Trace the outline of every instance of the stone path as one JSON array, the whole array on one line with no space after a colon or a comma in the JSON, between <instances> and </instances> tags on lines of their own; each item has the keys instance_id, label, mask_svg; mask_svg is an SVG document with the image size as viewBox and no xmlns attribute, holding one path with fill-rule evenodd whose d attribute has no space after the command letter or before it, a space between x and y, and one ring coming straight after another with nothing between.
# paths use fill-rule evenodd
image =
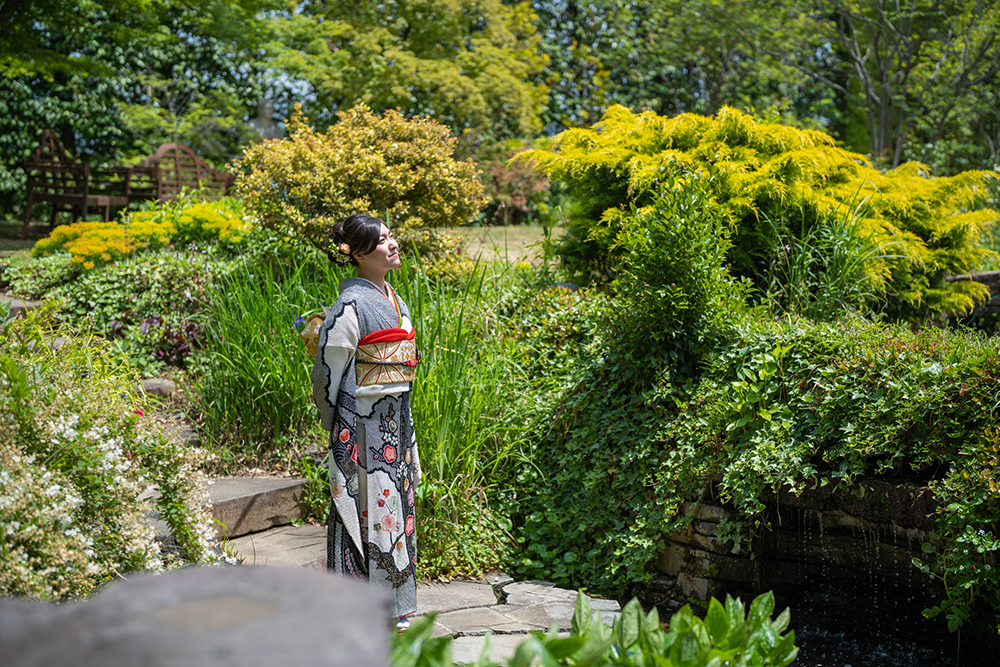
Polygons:
<instances>
[{"instance_id":1,"label":"stone path","mask_svg":"<svg viewBox=\"0 0 1000 667\"><path fill-rule=\"evenodd\" d=\"M554 625L561 631L569 632L577 593L540 581L516 582L504 574L493 574L483 581L458 581L418 585L418 615L437 612L434 636L451 636L453 660L458 664L474 662L482 649L487 633L492 633L492 659L501 662L512 656L517 646L531 630L546 631ZM211 489L214 514L225 526L227 548L246 565L325 570L326 527L306 524L292 525L301 495L301 479L260 477L255 478L229 478L216 480ZM621 610L615 600L590 599L592 607L609 624Z\"/></svg>"}]
</instances>

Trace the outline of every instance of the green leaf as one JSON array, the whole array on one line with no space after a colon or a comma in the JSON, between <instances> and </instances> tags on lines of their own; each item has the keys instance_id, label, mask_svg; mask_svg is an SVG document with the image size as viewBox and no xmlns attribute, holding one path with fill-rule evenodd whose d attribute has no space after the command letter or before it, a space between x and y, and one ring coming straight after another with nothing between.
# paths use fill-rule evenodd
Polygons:
<instances>
[{"instance_id":1,"label":"green leaf","mask_svg":"<svg viewBox=\"0 0 1000 667\"><path fill-rule=\"evenodd\" d=\"M633 598L626 604L617 620L618 628L618 642L623 649L627 649L637 642L641 634L644 618L644 614L641 606L637 599Z\"/></svg>"},{"instance_id":2,"label":"green leaf","mask_svg":"<svg viewBox=\"0 0 1000 667\"><path fill-rule=\"evenodd\" d=\"M769 591L757 597L752 603L746 619L754 626L760 626L769 620L774 608L774 599L772 591Z\"/></svg>"},{"instance_id":3,"label":"green leaf","mask_svg":"<svg viewBox=\"0 0 1000 667\"><path fill-rule=\"evenodd\" d=\"M725 610L720 602L716 599L712 598L709 603L709 608L705 620L712 642L717 645L723 645L729 634L729 620Z\"/></svg>"},{"instance_id":4,"label":"green leaf","mask_svg":"<svg viewBox=\"0 0 1000 667\"><path fill-rule=\"evenodd\" d=\"M586 635L587 631L590 627L591 623L592 608L586 595L581 592L578 592L574 608L574 613L571 624L572 633L583 636Z\"/></svg>"},{"instance_id":5,"label":"green leaf","mask_svg":"<svg viewBox=\"0 0 1000 667\"><path fill-rule=\"evenodd\" d=\"M770 626L778 633L784 632L787 628L790 622L791 615L790 608L786 608Z\"/></svg>"},{"instance_id":6,"label":"green leaf","mask_svg":"<svg viewBox=\"0 0 1000 667\"><path fill-rule=\"evenodd\" d=\"M561 660L571 656L584 646L587 642L586 638L580 636L558 637L551 638L547 637L542 643L553 657L557 660Z\"/></svg>"}]
</instances>

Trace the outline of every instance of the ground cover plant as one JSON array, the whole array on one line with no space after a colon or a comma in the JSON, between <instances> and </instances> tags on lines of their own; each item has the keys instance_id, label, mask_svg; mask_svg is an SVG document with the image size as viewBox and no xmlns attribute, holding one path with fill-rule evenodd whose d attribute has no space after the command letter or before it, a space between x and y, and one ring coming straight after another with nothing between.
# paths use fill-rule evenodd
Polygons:
<instances>
[{"instance_id":1,"label":"ground cover plant","mask_svg":"<svg viewBox=\"0 0 1000 667\"><path fill-rule=\"evenodd\" d=\"M547 633L534 632L518 646L513 657L506 662L511 667L527 667L538 664L555 667L569 665L639 667L707 667L717 665L743 666L762 665L782 667L793 662L797 656L794 631L784 634L791 618L787 609L773 620L774 600L770 593L758 596L747 609L740 600L727 597L724 605L714 598L710 602L704 619L695 615L690 606L683 607L670 618L667 630L662 626L656 608L645 614L636 598L631 600L611 626L604 625L597 614L593 614L585 595L577 595L570 633L562 637L554 628ZM449 667L453 664L450 652L451 637L432 638L434 614L417 619L409 630L394 637L391 658L392 667ZM499 667L489 659L491 643L488 638L481 655L474 664L480 667Z\"/></svg>"},{"instance_id":2,"label":"ground cover plant","mask_svg":"<svg viewBox=\"0 0 1000 667\"><path fill-rule=\"evenodd\" d=\"M0 526L0 595L57 600L85 596L106 581L137 570L160 570L183 562L212 560L214 530L201 493L198 452L167 442L147 414L150 405L136 390L137 376L106 342L89 334L77 335L65 327L54 328L48 310L24 319L10 319L7 312L0 312ZM145 514L155 509L168 524L180 550L165 551L155 539L155 529ZM157 484L161 495L156 500L140 498L149 484Z\"/></svg>"}]
</instances>

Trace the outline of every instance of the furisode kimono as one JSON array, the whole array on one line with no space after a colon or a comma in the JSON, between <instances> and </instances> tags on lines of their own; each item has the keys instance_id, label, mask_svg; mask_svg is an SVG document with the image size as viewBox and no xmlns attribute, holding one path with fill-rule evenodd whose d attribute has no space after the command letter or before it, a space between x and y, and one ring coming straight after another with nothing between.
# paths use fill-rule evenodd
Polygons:
<instances>
[{"instance_id":1,"label":"furisode kimono","mask_svg":"<svg viewBox=\"0 0 1000 667\"><path fill-rule=\"evenodd\" d=\"M389 593L395 601L395 617L403 616L416 610L416 547L414 485L419 482L419 464L410 411L410 390L418 355L407 307L387 284L387 294L366 279L350 278L340 283L340 295L320 328L312 376L314 397L324 428L330 431L329 465L332 502L328 528L328 569L344 575L368 579L372 585Z\"/></svg>"}]
</instances>

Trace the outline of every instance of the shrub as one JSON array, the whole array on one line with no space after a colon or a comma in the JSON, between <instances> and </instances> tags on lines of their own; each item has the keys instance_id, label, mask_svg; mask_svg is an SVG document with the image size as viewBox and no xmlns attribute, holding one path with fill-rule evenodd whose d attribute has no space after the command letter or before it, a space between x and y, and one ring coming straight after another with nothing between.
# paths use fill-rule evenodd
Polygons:
<instances>
[{"instance_id":1,"label":"shrub","mask_svg":"<svg viewBox=\"0 0 1000 667\"><path fill-rule=\"evenodd\" d=\"M228 250L239 244L253 227L246 219L238 202L228 199L209 202L198 201L196 197L184 197L176 201L157 204L147 209L126 214L123 222L82 222L57 226L49 236L37 242L31 251L32 257L43 257L61 252L69 252L70 263L88 270L114 262L139 252L157 250L172 244L178 248L184 248L191 244L214 244Z\"/></svg>"},{"instance_id":2,"label":"shrub","mask_svg":"<svg viewBox=\"0 0 1000 667\"><path fill-rule=\"evenodd\" d=\"M799 320L769 320L750 310L707 338L698 364L683 365L668 357L643 366L603 330L580 358L560 397L536 421L546 429L531 436L544 450L545 470L526 469L518 487L533 490L517 505L515 524L524 547L515 571L526 577L544 577L564 585L589 585L617 592L654 576L650 564L663 549L666 535L684 524L676 509L682 500L699 500L711 479L720 480L714 492L734 503L751 524L772 491L815 484L842 483L872 475L892 474L927 481L936 468L942 478L930 483L943 503L935 531L938 540L925 558L928 572L948 580L949 598L941 608L960 624L979 600L996 605L1000 581L990 554L999 542L1000 506L996 500L997 437L993 412L1000 396L1000 342L972 332L920 331L857 319L820 324Z\"/></svg>"},{"instance_id":3,"label":"shrub","mask_svg":"<svg viewBox=\"0 0 1000 667\"><path fill-rule=\"evenodd\" d=\"M687 179L675 179L671 175L648 205L640 209L633 207L630 216L623 220L612 246L619 256L615 280L611 287L614 298L607 312L607 326L611 335L634 356L629 359L638 367L657 366L658 355L667 355L676 361L690 352L697 333L710 332L742 309L746 292L745 286L732 278L726 266L727 252L731 247L728 219L712 194L713 178L692 173Z\"/></svg>"},{"instance_id":4,"label":"shrub","mask_svg":"<svg viewBox=\"0 0 1000 667\"><path fill-rule=\"evenodd\" d=\"M519 225L534 219L550 219L550 183L529 163L513 159L519 152L527 149L529 145L523 142L509 142L505 147L479 159L483 170L483 182L488 203L483 212L483 223L491 225Z\"/></svg>"},{"instance_id":5,"label":"shrub","mask_svg":"<svg viewBox=\"0 0 1000 667\"><path fill-rule=\"evenodd\" d=\"M618 259L606 306L587 345L576 344L576 332L564 329L560 342L576 351L559 384L549 380L549 369L533 367L532 386L556 390L555 398L524 403L536 411L523 418L535 448L532 458L545 466L522 468L516 484L521 495L510 504L522 550L513 570L528 578L541 577L571 586L587 585L618 593L649 579L667 535L687 520L677 509L683 500L699 500L710 484L747 517L757 517L768 495L779 489L799 490L806 484L849 483L856 478L889 473L926 479L939 465L943 478L932 484L947 506L938 519L938 539L927 561L928 572L962 586L951 588L945 609L960 622L978 599L995 601L1000 582L989 553L999 541L1000 507L994 500L996 434L993 413L1000 397L1000 342L972 332L921 331L845 316L827 324L772 316L766 308L745 309L742 287L725 269L727 233L724 218L710 196L714 187L710 177L693 175L684 182L666 180L665 187L621 225L613 241ZM542 340L528 330L514 344L530 352ZM566 302L567 318L576 317L577 304Z\"/></svg>"},{"instance_id":6,"label":"shrub","mask_svg":"<svg viewBox=\"0 0 1000 667\"><path fill-rule=\"evenodd\" d=\"M211 560L214 529L205 507L204 487L196 468L199 453L168 443L147 415L143 398L135 393L137 376L98 339L73 336L61 330L58 350L52 344L58 332L41 328L33 319L0 322L0 527L0 594L55 599L84 596L102 581L131 571L160 569L177 560L179 554L162 553L147 515L154 507L166 522L188 560ZM140 496L153 483L162 494L154 503Z\"/></svg>"},{"instance_id":7,"label":"shrub","mask_svg":"<svg viewBox=\"0 0 1000 667\"><path fill-rule=\"evenodd\" d=\"M218 277L226 271L226 264L198 252L161 251L142 255L86 272L73 281L48 291L43 297L59 305L59 320L70 327L90 330L103 335L126 352L136 369L151 374L164 364L183 366L188 356L202 346L205 321L204 311L210 290Z\"/></svg>"},{"instance_id":8,"label":"shrub","mask_svg":"<svg viewBox=\"0 0 1000 667\"><path fill-rule=\"evenodd\" d=\"M711 119L688 113L666 119L649 112L635 115L621 106L611 108L594 128L569 129L556 137L549 149L525 151L522 160L532 160L543 173L568 185L577 203L563 252L568 266L580 279L605 281L612 277L618 258L615 245L619 230L631 214L627 205L647 206L671 175L682 180L697 172L709 173L717 206L736 224L728 257L737 277L748 277L763 289L763 275L786 234L802 240L815 228L847 217L858 201L868 200L871 208L858 221L860 235L881 251L863 262L866 276L887 281L888 315L916 319L945 313L961 312L988 297L982 284L944 282L945 275L973 271L992 255L980 246L981 233L999 219L995 210L978 208L985 196L988 173L969 171L949 178L931 178L928 167L910 162L884 174L871 167L864 157L838 148L824 133L757 121L735 109L724 108Z\"/></svg>"},{"instance_id":9,"label":"shrub","mask_svg":"<svg viewBox=\"0 0 1000 667\"><path fill-rule=\"evenodd\" d=\"M167 225L157 224L147 221L133 229L114 222L83 222L57 226L49 236L38 241L33 248L31 253L33 257L40 257L64 250L70 254L72 263L81 265L85 269L91 269L120 259L138 250L149 248L161 247L168 242L173 229Z\"/></svg>"},{"instance_id":10,"label":"shrub","mask_svg":"<svg viewBox=\"0 0 1000 667\"><path fill-rule=\"evenodd\" d=\"M363 105L338 113L339 121L322 134L314 132L300 113L290 120L291 133L286 140L250 145L238 166L240 173L236 188L250 210L267 226L304 237L325 250L329 228L354 212L368 212L388 220L400 242L428 254L442 249L431 229L471 221L483 204L482 188L471 161L459 162L452 158L454 143L447 127L428 119L406 119L398 112L389 110L380 117Z\"/></svg>"}]
</instances>

